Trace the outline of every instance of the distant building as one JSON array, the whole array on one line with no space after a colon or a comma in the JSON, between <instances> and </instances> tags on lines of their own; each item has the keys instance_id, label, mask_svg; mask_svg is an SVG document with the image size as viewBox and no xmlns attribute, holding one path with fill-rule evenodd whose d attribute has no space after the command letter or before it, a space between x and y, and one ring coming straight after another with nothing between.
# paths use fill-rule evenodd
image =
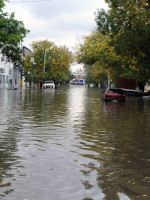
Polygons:
<instances>
[{"instance_id":1,"label":"distant building","mask_svg":"<svg viewBox=\"0 0 150 200\"><path fill-rule=\"evenodd\" d=\"M78 69L74 72L71 73L76 77L74 78L81 79L85 79L85 73L83 69Z\"/></svg>"},{"instance_id":2,"label":"distant building","mask_svg":"<svg viewBox=\"0 0 150 200\"><path fill-rule=\"evenodd\" d=\"M84 85L85 83L85 74L84 70L80 68L81 69L78 69L75 71L71 73L73 74L75 78L70 82L72 85Z\"/></svg>"},{"instance_id":3,"label":"distant building","mask_svg":"<svg viewBox=\"0 0 150 200\"><path fill-rule=\"evenodd\" d=\"M28 56L32 55L31 54L31 50L24 46L22 46L21 52L23 57Z\"/></svg>"}]
</instances>

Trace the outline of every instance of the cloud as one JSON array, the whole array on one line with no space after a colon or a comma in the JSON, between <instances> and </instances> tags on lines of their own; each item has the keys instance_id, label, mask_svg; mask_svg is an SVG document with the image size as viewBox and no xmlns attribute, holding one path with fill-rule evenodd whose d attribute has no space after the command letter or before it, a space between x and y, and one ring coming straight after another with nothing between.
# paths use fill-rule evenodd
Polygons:
<instances>
[{"instance_id":1,"label":"cloud","mask_svg":"<svg viewBox=\"0 0 150 200\"><path fill-rule=\"evenodd\" d=\"M104 0L64 0L55 0L45 1L39 0L39 2L33 2L34 0L27 1L19 0L15 0L6 4L6 8L7 12L15 12L17 19L23 21L26 28L30 30L30 32L24 40L24 43L28 48L32 41L43 40L47 39L59 45L65 45L69 47L74 46L77 40L77 37L82 37L80 36L86 35L92 32L96 25L94 18L94 13L98 8L102 8L107 9L107 5L105 4Z\"/></svg>"}]
</instances>

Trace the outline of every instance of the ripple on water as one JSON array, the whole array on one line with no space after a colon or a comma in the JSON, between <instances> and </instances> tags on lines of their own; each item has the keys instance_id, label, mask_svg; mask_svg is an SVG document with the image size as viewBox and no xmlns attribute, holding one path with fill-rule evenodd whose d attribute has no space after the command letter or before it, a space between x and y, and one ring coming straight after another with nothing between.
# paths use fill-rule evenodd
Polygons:
<instances>
[{"instance_id":1,"label":"ripple on water","mask_svg":"<svg viewBox=\"0 0 150 200\"><path fill-rule=\"evenodd\" d=\"M102 92L100 89L81 87L70 87L64 89L60 88L55 92L36 90L32 92L29 90L19 90L15 93L6 91L0 91L0 107L1 111L0 116L0 198L10 200L18 199L47 200L57 199L62 200L70 199L74 200L79 199L91 199L95 200L106 199L150 199L150 194L149 190L150 184L150 172L149 167L150 161L149 157L150 147L150 139L149 135L150 125L150 105L148 101L141 101L141 99L129 99L123 104L108 104L101 101Z\"/></svg>"}]
</instances>

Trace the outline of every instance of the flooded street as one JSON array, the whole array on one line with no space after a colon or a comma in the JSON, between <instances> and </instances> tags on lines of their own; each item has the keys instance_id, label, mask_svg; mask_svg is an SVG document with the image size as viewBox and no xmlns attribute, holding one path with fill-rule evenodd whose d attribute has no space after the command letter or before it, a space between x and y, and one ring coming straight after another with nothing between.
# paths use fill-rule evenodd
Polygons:
<instances>
[{"instance_id":1,"label":"flooded street","mask_svg":"<svg viewBox=\"0 0 150 200\"><path fill-rule=\"evenodd\" d=\"M103 102L102 97L103 91L97 88L91 88L74 86L59 88L55 91L49 90L29 90L31 89L12 91L0 89L0 189L0 199L5 200L138 200L150 200L150 99L134 98L128 98L125 103L107 103Z\"/></svg>"}]
</instances>

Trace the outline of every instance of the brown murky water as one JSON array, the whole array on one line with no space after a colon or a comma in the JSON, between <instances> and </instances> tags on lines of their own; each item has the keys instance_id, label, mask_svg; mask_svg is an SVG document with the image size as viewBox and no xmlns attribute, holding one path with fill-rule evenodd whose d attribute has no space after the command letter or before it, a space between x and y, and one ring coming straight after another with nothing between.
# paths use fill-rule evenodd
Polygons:
<instances>
[{"instance_id":1,"label":"brown murky water","mask_svg":"<svg viewBox=\"0 0 150 200\"><path fill-rule=\"evenodd\" d=\"M54 91L28 90L30 89L14 91L0 90L0 189L0 199L7 200L129 200L131 199L150 200L150 99L134 98L128 98L125 103L104 103L102 99L103 90L98 89L74 86L61 88Z\"/></svg>"}]
</instances>

